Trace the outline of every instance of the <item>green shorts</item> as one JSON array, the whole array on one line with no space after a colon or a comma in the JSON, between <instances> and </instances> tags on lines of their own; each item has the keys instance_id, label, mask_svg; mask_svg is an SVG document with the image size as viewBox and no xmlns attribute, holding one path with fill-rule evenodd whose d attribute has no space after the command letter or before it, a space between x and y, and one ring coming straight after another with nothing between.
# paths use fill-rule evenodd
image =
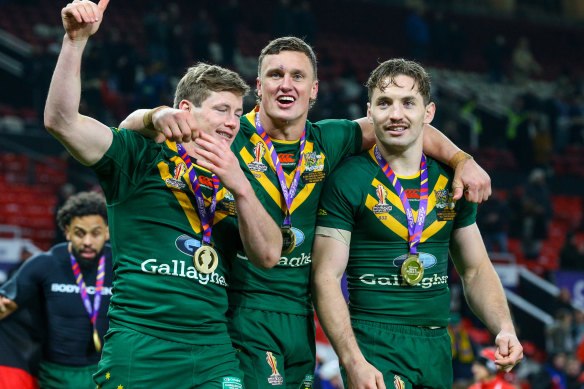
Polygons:
<instances>
[{"instance_id":1,"label":"green shorts","mask_svg":"<svg viewBox=\"0 0 584 389\"><path fill-rule=\"evenodd\" d=\"M426 327L421 327L389 324L360 320L352 320L352 326L359 346L366 359L382 373L386 387L391 387L408 389L415 388L432 388L451 389L453 380L452 369L451 340L446 328L431 329ZM346 372L341 368L344 382L346 386Z\"/></svg>"},{"instance_id":2,"label":"green shorts","mask_svg":"<svg viewBox=\"0 0 584 389\"><path fill-rule=\"evenodd\" d=\"M244 380L246 388L261 389L285 388L290 389L312 389L315 364L315 328L313 316L297 315L241 308L236 308L228 312L230 334L234 345L239 351L237 355L240 361L240 366L245 376Z\"/></svg>"},{"instance_id":3,"label":"green shorts","mask_svg":"<svg viewBox=\"0 0 584 389\"><path fill-rule=\"evenodd\" d=\"M95 384L93 381L92 376L97 369L97 365L92 365L79 367L75 366L66 366L46 361L41 361L39 368L39 374L38 381L40 388L47 389L95 389Z\"/></svg>"},{"instance_id":4,"label":"green shorts","mask_svg":"<svg viewBox=\"0 0 584 389\"><path fill-rule=\"evenodd\" d=\"M110 328L105 337L105 343L98 369L93 378L99 389L107 389L177 388L192 389L243 389L242 379L243 375L239 369L236 351L231 344L217 345L195 345L165 340L150 336L119 325L112 325L110 321Z\"/></svg>"}]
</instances>

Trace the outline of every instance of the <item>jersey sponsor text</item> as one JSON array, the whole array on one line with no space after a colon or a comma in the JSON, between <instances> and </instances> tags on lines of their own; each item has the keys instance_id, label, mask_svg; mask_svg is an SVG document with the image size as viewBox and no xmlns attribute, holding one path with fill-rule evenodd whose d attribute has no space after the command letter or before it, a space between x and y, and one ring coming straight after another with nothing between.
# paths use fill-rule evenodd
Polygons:
<instances>
[{"instance_id":1,"label":"jersey sponsor text","mask_svg":"<svg viewBox=\"0 0 584 389\"><path fill-rule=\"evenodd\" d=\"M167 275L193 279L198 281L202 285L207 285L209 282L226 287L228 286L225 277L214 272L207 274L202 274L198 273L194 266L187 266L185 261L172 260L172 266L166 263L158 264L158 260L154 259L148 259L141 263L141 270L146 273Z\"/></svg>"}]
</instances>

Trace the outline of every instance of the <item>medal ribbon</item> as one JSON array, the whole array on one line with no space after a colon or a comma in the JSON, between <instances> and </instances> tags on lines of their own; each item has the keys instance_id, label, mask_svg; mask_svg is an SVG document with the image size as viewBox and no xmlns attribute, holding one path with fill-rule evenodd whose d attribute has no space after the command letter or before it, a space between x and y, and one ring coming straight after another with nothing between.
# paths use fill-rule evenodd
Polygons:
<instances>
[{"instance_id":1,"label":"medal ribbon","mask_svg":"<svg viewBox=\"0 0 584 389\"><path fill-rule=\"evenodd\" d=\"M183 146L177 143L176 145L179 155L186 165L189 170L189 178L191 182L196 201L197 207L203 230L203 243L210 245L211 243L211 239L212 223L214 218L216 207L216 201L219 185L219 180L214 173L212 175L213 191L211 203L208 209L205 207L205 202L193 164L189 156Z\"/></svg>"},{"instance_id":2,"label":"medal ribbon","mask_svg":"<svg viewBox=\"0 0 584 389\"><path fill-rule=\"evenodd\" d=\"M259 117L259 112L256 112L255 119L256 131L268 147L271 159L274 165L279 182L287 207L286 215L283 226L288 228L291 224L291 214L290 210L294 199L296 195L296 191L299 183L300 174L303 161L305 145L305 138L306 128L305 126L300 141L300 154L298 164L295 170L295 174L289 189L287 185L285 175L277 154L269 136L261 124Z\"/></svg>"},{"instance_id":3,"label":"medal ribbon","mask_svg":"<svg viewBox=\"0 0 584 389\"><path fill-rule=\"evenodd\" d=\"M417 220L414 220L413 213L409 201L406 196L405 192L394 172L379 151L376 145L374 152L378 163L382 170L394 187L404 207L408 221L408 225L410 254L415 255L417 252L417 247L421 239L426 214L428 199L428 180L426 158L423 153L420 166L421 185L420 183L420 199Z\"/></svg>"},{"instance_id":4,"label":"medal ribbon","mask_svg":"<svg viewBox=\"0 0 584 389\"><path fill-rule=\"evenodd\" d=\"M98 265L94 298L93 307L92 307L80 267L73 254L70 254L70 259L72 268L81 296L83 303L91 321L94 331L97 331L96 326L97 318L101 301L101 296L104 282L105 268L105 254L100 259Z\"/></svg>"}]
</instances>

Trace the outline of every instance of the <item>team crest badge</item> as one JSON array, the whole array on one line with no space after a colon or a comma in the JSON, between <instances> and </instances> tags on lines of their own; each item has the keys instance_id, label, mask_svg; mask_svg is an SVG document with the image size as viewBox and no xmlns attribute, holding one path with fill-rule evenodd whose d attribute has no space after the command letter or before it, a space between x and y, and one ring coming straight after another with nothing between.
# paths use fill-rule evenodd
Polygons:
<instances>
[{"instance_id":1,"label":"team crest badge","mask_svg":"<svg viewBox=\"0 0 584 389\"><path fill-rule=\"evenodd\" d=\"M326 174L324 170L324 156L320 153L310 152L304 154L304 170L301 176L304 183L307 184L314 184L319 183L324 181L326 177Z\"/></svg>"},{"instance_id":2,"label":"team crest badge","mask_svg":"<svg viewBox=\"0 0 584 389\"><path fill-rule=\"evenodd\" d=\"M381 184L377 186L376 193L379 199L379 203L372 207L373 212L377 214L390 212L392 210L392 206L391 205L386 203L387 189Z\"/></svg>"},{"instance_id":3,"label":"team crest badge","mask_svg":"<svg viewBox=\"0 0 584 389\"><path fill-rule=\"evenodd\" d=\"M455 201L453 199L453 194L446 189L445 189L435 191L436 203L436 217L438 221L451 221L455 219L456 213L454 209L455 205Z\"/></svg>"},{"instance_id":4,"label":"team crest badge","mask_svg":"<svg viewBox=\"0 0 584 389\"><path fill-rule=\"evenodd\" d=\"M267 378L268 382L272 385L282 385L283 383L283 379L282 375L278 372L277 365L277 361L275 357L274 358L273 353L268 351L267 353L266 351L266 358L267 362L271 368L272 370L272 374Z\"/></svg>"},{"instance_id":5,"label":"team crest badge","mask_svg":"<svg viewBox=\"0 0 584 389\"><path fill-rule=\"evenodd\" d=\"M324 168L323 154L317 154L313 152L309 152L311 153L305 153L305 171L322 171Z\"/></svg>"},{"instance_id":6,"label":"team crest badge","mask_svg":"<svg viewBox=\"0 0 584 389\"><path fill-rule=\"evenodd\" d=\"M177 164L174 170L174 176L175 177L166 179L165 181L168 186L170 186L174 187L178 189L184 189L187 185L181 181L181 178L183 174L187 171L187 168L185 164L181 162Z\"/></svg>"},{"instance_id":7,"label":"team crest badge","mask_svg":"<svg viewBox=\"0 0 584 389\"><path fill-rule=\"evenodd\" d=\"M453 209L455 205L455 203L453 199L453 193L449 193L447 189L443 189L441 190L437 190L435 191L436 201L436 208L441 209L443 209L448 208Z\"/></svg>"},{"instance_id":8,"label":"team crest badge","mask_svg":"<svg viewBox=\"0 0 584 389\"><path fill-rule=\"evenodd\" d=\"M266 151L264 146L261 142L257 142L253 149L254 157L254 161L248 164L248 168L252 171L259 172L264 172L267 170L267 166L261 161Z\"/></svg>"},{"instance_id":9,"label":"team crest badge","mask_svg":"<svg viewBox=\"0 0 584 389\"><path fill-rule=\"evenodd\" d=\"M400 376L396 375L394 375L394 385L395 389L405 389L405 384L403 380L402 380Z\"/></svg>"}]
</instances>

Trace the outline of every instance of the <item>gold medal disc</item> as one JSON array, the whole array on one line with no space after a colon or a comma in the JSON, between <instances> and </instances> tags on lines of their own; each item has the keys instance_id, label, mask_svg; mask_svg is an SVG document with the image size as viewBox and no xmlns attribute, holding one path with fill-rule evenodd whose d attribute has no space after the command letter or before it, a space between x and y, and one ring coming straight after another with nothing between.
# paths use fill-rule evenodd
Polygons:
<instances>
[{"instance_id":1,"label":"gold medal disc","mask_svg":"<svg viewBox=\"0 0 584 389\"><path fill-rule=\"evenodd\" d=\"M206 274L212 273L217 267L219 261L218 254L214 248L208 245L203 245L197 249L193 257L193 262L196 269L199 273Z\"/></svg>"},{"instance_id":2,"label":"gold medal disc","mask_svg":"<svg viewBox=\"0 0 584 389\"><path fill-rule=\"evenodd\" d=\"M101 352L102 347L99 335L97 331L97 330L94 329L93 334L93 340L96 351L99 353Z\"/></svg>"},{"instance_id":3,"label":"gold medal disc","mask_svg":"<svg viewBox=\"0 0 584 389\"><path fill-rule=\"evenodd\" d=\"M296 236L295 234L290 227L282 227L281 230L283 240L282 249L282 254L289 254L292 252L296 245Z\"/></svg>"},{"instance_id":4,"label":"gold medal disc","mask_svg":"<svg viewBox=\"0 0 584 389\"><path fill-rule=\"evenodd\" d=\"M410 285L414 285L418 284L421 280L423 276L424 272L424 267L417 254L415 255L409 255L405 260L402 265L401 270L401 274L404 280Z\"/></svg>"}]
</instances>

